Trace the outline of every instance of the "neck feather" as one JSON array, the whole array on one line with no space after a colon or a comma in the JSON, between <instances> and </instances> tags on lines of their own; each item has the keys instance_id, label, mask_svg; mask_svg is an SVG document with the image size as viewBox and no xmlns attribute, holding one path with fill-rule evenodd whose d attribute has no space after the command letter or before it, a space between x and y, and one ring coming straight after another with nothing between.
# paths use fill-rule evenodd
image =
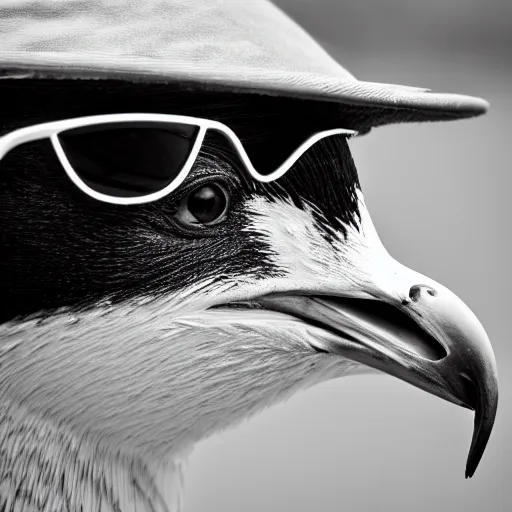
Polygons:
<instances>
[{"instance_id":1,"label":"neck feather","mask_svg":"<svg viewBox=\"0 0 512 512\"><path fill-rule=\"evenodd\" d=\"M130 512L134 511L175 512L182 510L182 461L176 460L157 465L139 459L126 457L91 442L85 437L72 432L61 425L56 425L19 407L3 402L0 406L0 510L7 512L21 510L28 512L44 510L74 512Z\"/></svg>"}]
</instances>

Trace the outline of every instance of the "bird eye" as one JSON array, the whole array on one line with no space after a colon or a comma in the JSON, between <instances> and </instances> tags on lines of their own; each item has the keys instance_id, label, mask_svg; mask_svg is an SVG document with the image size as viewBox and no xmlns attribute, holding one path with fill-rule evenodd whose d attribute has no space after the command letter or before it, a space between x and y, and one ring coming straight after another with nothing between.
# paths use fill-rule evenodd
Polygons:
<instances>
[{"instance_id":1,"label":"bird eye","mask_svg":"<svg viewBox=\"0 0 512 512\"><path fill-rule=\"evenodd\" d=\"M191 191L184 199L181 204L176 216L183 224L192 224L213 225L223 220L226 214L228 205L228 193L219 183L207 183Z\"/></svg>"}]
</instances>

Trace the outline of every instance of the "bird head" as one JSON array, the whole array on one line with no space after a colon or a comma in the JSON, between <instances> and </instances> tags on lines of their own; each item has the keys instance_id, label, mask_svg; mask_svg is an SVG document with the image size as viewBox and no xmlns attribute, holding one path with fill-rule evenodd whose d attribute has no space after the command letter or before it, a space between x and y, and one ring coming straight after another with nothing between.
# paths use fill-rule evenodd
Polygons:
<instances>
[{"instance_id":1,"label":"bird head","mask_svg":"<svg viewBox=\"0 0 512 512\"><path fill-rule=\"evenodd\" d=\"M257 183L245 174L234 152L221 135L210 133L191 172L181 187L159 201L129 207L98 202L81 192L65 175L48 141L31 142L15 148L0 161L2 236L1 274L4 302L1 330L2 392L4 398L112 449L149 458L161 458L192 446L195 442L301 390L326 379L372 371L382 371L458 405L475 410L475 427L466 474L473 475L490 435L497 407L497 383L495 357L482 325L463 302L444 286L398 263L384 248L370 219L346 136L330 136L311 147L285 176L270 184ZM340 125L339 111L333 119L316 103L259 96L225 95L152 86L64 82L59 87L42 81L35 86L17 83L2 131L44 120L111 112L155 112L194 115L224 121L239 135L257 169L270 171L312 133ZM351 128L350 112L347 108L344 127Z\"/></svg>"}]
</instances>

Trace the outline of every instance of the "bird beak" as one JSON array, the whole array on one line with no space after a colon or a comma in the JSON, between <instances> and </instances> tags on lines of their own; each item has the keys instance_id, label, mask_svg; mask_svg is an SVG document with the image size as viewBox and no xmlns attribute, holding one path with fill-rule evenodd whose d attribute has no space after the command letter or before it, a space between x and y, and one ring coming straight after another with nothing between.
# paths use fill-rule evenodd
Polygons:
<instances>
[{"instance_id":1,"label":"bird beak","mask_svg":"<svg viewBox=\"0 0 512 512\"><path fill-rule=\"evenodd\" d=\"M397 377L441 398L475 411L474 430L466 468L466 478L473 476L483 454L494 423L498 400L497 368L491 344L480 322L468 307L452 292L438 283L398 263L385 252L380 251L379 272L373 272L374 278L367 282L367 288L351 295L371 297L372 300L349 298L343 293L337 294L331 289L328 294L319 293L304 295L270 294L258 301L262 307L295 316L328 332L328 337L322 336L316 349L340 355Z\"/></svg>"}]
</instances>

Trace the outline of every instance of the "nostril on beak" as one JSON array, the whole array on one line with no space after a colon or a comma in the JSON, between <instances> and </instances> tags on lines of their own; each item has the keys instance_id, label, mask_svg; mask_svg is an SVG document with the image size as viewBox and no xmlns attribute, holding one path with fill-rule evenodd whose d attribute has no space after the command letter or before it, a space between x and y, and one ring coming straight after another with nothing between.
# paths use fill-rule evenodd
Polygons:
<instances>
[{"instance_id":1,"label":"nostril on beak","mask_svg":"<svg viewBox=\"0 0 512 512\"><path fill-rule=\"evenodd\" d=\"M427 285L415 285L410 288L409 295L410 299L414 302L417 302L420 298L422 291L426 292L427 293L432 296L436 296L437 292L431 287Z\"/></svg>"}]
</instances>

